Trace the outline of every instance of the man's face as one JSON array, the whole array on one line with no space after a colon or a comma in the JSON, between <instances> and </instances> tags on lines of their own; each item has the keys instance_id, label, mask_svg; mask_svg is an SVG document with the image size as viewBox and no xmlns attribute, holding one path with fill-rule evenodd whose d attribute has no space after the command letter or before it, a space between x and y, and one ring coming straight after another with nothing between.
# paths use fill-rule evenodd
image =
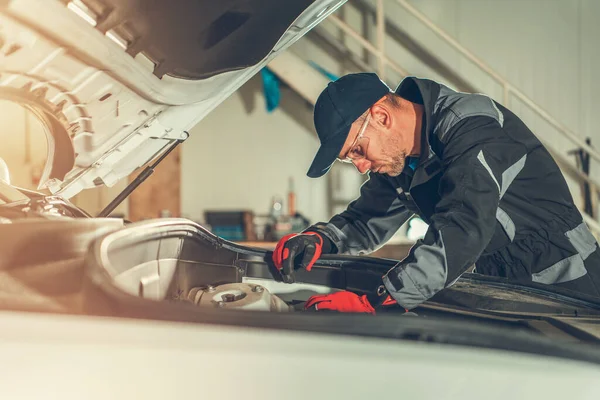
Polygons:
<instances>
[{"instance_id":1,"label":"man's face","mask_svg":"<svg viewBox=\"0 0 600 400\"><path fill-rule=\"evenodd\" d=\"M406 144L401 133L392 129L394 125L389 123L392 117L387 110L376 105L371 108L366 118L361 117L353 123L346 141L339 156L340 160L353 163L362 175L370 170L370 171L391 176L398 176L403 171L407 154Z\"/></svg>"}]
</instances>

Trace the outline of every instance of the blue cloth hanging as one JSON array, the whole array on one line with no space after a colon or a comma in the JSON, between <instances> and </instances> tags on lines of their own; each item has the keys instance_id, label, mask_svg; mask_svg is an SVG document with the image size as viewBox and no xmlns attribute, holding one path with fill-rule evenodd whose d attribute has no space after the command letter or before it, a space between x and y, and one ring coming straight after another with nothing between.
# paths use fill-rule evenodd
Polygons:
<instances>
[{"instance_id":1,"label":"blue cloth hanging","mask_svg":"<svg viewBox=\"0 0 600 400\"><path fill-rule=\"evenodd\" d=\"M261 69L261 74L263 85L263 92L265 99L267 112L271 113L273 111L280 105L280 80L269 68L265 67ZM308 64L332 81L339 79L340 77L328 71L313 61L309 61Z\"/></svg>"},{"instance_id":2,"label":"blue cloth hanging","mask_svg":"<svg viewBox=\"0 0 600 400\"><path fill-rule=\"evenodd\" d=\"M280 82L278 77L270 70L266 67L261 69L261 73L263 84L263 91L265 99L266 105L266 110L270 113L277 108L280 102Z\"/></svg>"}]
</instances>

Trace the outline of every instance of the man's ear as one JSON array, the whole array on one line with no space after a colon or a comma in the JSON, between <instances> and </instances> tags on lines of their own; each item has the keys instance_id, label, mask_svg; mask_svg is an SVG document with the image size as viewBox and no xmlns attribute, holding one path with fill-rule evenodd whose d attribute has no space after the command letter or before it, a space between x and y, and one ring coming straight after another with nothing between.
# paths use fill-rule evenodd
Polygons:
<instances>
[{"instance_id":1,"label":"man's ear","mask_svg":"<svg viewBox=\"0 0 600 400\"><path fill-rule=\"evenodd\" d=\"M372 118L371 116L373 122L381 127L390 129L391 124L391 120L392 116L390 112L385 105L378 102L371 108Z\"/></svg>"}]
</instances>

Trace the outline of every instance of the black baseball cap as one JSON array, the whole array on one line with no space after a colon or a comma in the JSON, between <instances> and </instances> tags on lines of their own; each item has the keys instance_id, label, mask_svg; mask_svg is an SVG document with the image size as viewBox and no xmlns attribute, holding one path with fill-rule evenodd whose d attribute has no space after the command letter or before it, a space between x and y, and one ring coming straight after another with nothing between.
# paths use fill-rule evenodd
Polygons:
<instances>
[{"instance_id":1,"label":"black baseball cap","mask_svg":"<svg viewBox=\"0 0 600 400\"><path fill-rule=\"evenodd\" d=\"M384 96L390 92L390 88L374 73L356 73L346 75L335 81L329 83L319 96L315 105L314 114L314 123L321 145L308 171L307 175L312 178L318 178L327 173L338 156L347 138L351 126L363 113Z\"/></svg>"}]
</instances>

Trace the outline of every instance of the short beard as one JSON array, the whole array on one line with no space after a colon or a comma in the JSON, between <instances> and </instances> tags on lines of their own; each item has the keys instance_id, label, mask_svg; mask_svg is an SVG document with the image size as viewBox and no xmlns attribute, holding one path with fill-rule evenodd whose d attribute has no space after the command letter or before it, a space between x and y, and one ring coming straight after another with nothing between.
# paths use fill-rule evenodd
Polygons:
<instances>
[{"instance_id":1,"label":"short beard","mask_svg":"<svg viewBox=\"0 0 600 400\"><path fill-rule=\"evenodd\" d=\"M392 162L390 165L391 168L389 172L387 172L387 175L394 177L399 176L402 172L404 170L406 157L407 156L405 151L402 151L400 154L392 157Z\"/></svg>"}]
</instances>

